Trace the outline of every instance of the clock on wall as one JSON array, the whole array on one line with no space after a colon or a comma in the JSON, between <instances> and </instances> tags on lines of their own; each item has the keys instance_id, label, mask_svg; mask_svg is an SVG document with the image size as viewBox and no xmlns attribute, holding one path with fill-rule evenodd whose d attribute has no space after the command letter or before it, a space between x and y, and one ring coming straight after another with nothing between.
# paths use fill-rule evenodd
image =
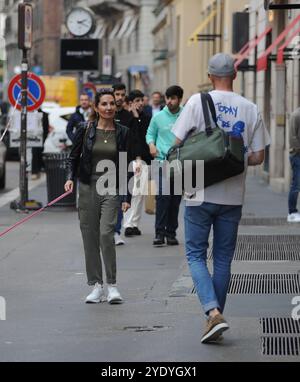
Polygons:
<instances>
[{"instance_id":1,"label":"clock on wall","mask_svg":"<svg viewBox=\"0 0 300 382\"><path fill-rule=\"evenodd\" d=\"M94 30L95 24L94 14L90 9L81 7L76 7L78 8L73 8L67 16L66 21L66 25L69 31L73 36L78 37L83 37L89 34Z\"/></svg>"}]
</instances>

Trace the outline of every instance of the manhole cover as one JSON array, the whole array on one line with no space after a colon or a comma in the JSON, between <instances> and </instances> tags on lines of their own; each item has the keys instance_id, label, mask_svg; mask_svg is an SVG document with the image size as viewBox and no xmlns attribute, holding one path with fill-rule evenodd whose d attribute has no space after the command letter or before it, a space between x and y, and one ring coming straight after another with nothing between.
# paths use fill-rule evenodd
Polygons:
<instances>
[{"instance_id":1,"label":"manhole cover","mask_svg":"<svg viewBox=\"0 0 300 382\"><path fill-rule=\"evenodd\" d=\"M234 261L300 261L300 236L296 235L239 235L234 256ZM209 249L209 260L212 260L212 248Z\"/></svg>"},{"instance_id":2,"label":"manhole cover","mask_svg":"<svg viewBox=\"0 0 300 382\"><path fill-rule=\"evenodd\" d=\"M262 355L267 356L300 356L300 337L261 337L261 349Z\"/></svg>"},{"instance_id":3,"label":"manhole cover","mask_svg":"<svg viewBox=\"0 0 300 382\"><path fill-rule=\"evenodd\" d=\"M289 274L232 274L229 287L228 294L249 294L253 295L258 294L291 294L296 295L300 294L300 274L293 274L287 273ZM196 294L195 286L190 293Z\"/></svg>"},{"instance_id":4,"label":"manhole cover","mask_svg":"<svg viewBox=\"0 0 300 382\"><path fill-rule=\"evenodd\" d=\"M300 336L300 320L295 320L290 317L262 317L264 318L260 318L260 323L262 330L262 334L299 334Z\"/></svg>"}]
</instances>

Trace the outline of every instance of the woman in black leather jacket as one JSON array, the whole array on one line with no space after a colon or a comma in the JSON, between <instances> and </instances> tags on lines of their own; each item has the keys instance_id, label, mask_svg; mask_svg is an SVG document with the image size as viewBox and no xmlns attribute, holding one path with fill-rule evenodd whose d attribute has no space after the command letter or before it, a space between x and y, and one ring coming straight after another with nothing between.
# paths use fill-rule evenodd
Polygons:
<instances>
[{"instance_id":1,"label":"woman in black leather jacket","mask_svg":"<svg viewBox=\"0 0 300 382\"><path fill-rule=\"evenodd\" d=\"M77 129L72 150L68 160L68 180L65 185L65 191L73 190L74 180L78 173L80 183L79 190L79 218L85 253L87 277L89 285L95 287L86 299L86 303L99 303L105 299L103 284L101 253L105 268L108 287L107 301L112 304L122 303L122 298L116 286L116 254L114 238L114 230L117 220L118 211L120 203L119 188L119 154L131 152L128 128L118 124L114 121L116 110L116 105L113 92L104 88L95 98L95 109L97 116L96 120L80 125ZM130 207L131 197L126 188L127 194L123 199L122 209L125 213ZM106 165L107 160L116 169L112 172ZM107 184L114 185L114 188L107 188Z\"/></svg>"}]
</instances>

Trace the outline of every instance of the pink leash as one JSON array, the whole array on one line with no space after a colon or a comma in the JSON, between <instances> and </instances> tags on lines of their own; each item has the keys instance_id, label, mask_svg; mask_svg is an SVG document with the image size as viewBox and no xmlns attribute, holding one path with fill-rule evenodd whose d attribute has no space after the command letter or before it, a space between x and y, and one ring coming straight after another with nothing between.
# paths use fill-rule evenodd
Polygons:
<instances>
[{"instance_id":1,"label":"pink leash","mask_svg":"<svg viewBox=\"0 0 300 382\"><path fill-rule=\"evenodd\" d=\"M72 191L68 191L56 199L49 203L49 204L28 216L22 220L18 222L9 228L4 231L5 232L0 233L0 238L17 227L28 221L34 217L39 214L47 208L53 205L59 201L63 199L73 192Z\"/></svg>"}]
</instances>

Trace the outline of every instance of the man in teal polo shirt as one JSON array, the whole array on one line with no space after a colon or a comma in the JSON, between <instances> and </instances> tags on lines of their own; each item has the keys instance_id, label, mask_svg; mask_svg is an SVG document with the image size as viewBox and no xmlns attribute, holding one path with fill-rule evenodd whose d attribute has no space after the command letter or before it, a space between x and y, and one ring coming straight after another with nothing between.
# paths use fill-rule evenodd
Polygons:
<instances>
[{"instance_id":1,"label":"man in teal polo shirt","mask_svg":"<svg viewBox=\"0 0 300 382\"><path fill-rule=\"evenodd\" d=\"M172 129L182 110L181 104L184 92L182 88L178 86L172 86L166 90L166 105L164 109L153 117L147 132L146 141L149 146L151 155L158 161L164 162L170 148L174 145L176 138L172 131ZM170 195L164 195L163 191L165 179L162 173L159 173L157 177L158 194L156 197L156 217L155 226L156 236L153 243L154 246L161 246L165 244L165 238L168 245L178 245L178 241L176 237L176 233L178 226L178 216L182 195L174 195L172 184L170 190Z\"/></svg>"}]
</instances>

